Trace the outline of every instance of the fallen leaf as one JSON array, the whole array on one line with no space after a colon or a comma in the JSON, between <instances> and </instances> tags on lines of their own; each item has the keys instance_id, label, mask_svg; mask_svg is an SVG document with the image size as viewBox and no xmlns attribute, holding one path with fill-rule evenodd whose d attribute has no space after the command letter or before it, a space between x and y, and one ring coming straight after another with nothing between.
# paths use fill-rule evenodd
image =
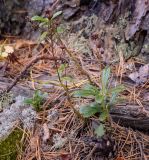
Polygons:
<instances>
[{"instance_id":1,"label":"fallen leaf","mask_svg":"<svg viewBox=\"0 0 149 160\"><path fill-rule=\"evenodd\" d=\"M33 151L37 148L39 139L39 136L33 136L35 137L31 137L30 142L30 146L32 151Z\"/></svg>"},{"instance_id":2,"label":"fallen leaf","mask_svg":"<svg viewBox=\"0 0 149 160\"><path fill-rule=\"evenodd\" d=\"M48 140L50 136L49 129L46 123L44 123L43 126L43 132L44 134L42 138L43 140L43 142L47 142L47 140Z\"/></svg>"},{"instance_id":3,"label":"fallen leaf","mask_svg":"<svg viewBox=\"0 0 149 160\"><path fill-rule=\"evenodd\" d=\"M140 67L138 72L134 72L129 75L129 78L134 81L134 82L138 84L143 83L147 81L149 77L149 64L147 64L145 65L141 67Z\"/></svg>"},{"instance_id":4,"label":"fallen leaf","mask_svg":"<svg viewBox=\"0 0 149 160\"><path fill-rule=\"evenodd\" d=\"M17 40L15 44L15 48L16 50L27 46L34 45L37 43L35 42L30 40L26 40L20 39L18 40Z\"/></svg>"}]
</instances>

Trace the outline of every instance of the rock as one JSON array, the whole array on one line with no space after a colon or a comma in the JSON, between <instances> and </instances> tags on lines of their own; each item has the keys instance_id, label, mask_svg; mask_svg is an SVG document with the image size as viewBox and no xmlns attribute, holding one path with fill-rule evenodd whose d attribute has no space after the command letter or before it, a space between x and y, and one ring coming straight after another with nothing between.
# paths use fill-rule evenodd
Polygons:
<instances>
[{"instance_id":1,"label":"rock","mask_svg":"<svg viewBox=\"0 0 149 160\"><path fill-rule=\"evenodd\" d=\"M69 20L71 18L76 15L76 14L79 10L79 8L66 8L63 13L64 18L65 20Z\"/></svg>"},{"instance_id":2,"label":"rock","mask_svg":"<svg viewBox=\"0 0 149 160\"><path fill-rule=\"evenodd\" d=\"M143 18L149 10L149 4L148 0L137 0L135 5L135 9L132 16L133 16L133 20L131 21L127 27L125 34L126 40L127 40L131 39L134 35L140 28L141 23Z\"/></svg>"},{"instance_id":3,"label":"rock","mask_svg":"<svg viewBox=\"0 0 149 160\"><path fill-rule=\"evenodd\" d=\"M16 102L3 109L3 112L0 113L0 139L3 139L7 137L12 131L18 123L22 122L24 127L30 129L32 129L34 125L36 117L36 113L31 107L27 106L24 105L24 97L18 96L15 100Z\"/></svg>"}]
</instances>

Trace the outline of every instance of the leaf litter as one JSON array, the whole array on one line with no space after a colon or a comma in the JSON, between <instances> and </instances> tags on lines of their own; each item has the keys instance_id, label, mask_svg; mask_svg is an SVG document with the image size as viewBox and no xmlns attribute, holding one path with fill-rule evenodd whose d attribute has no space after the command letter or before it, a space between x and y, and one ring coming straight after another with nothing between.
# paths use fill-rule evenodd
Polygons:
<instances>
[{"instance_id":1,"label":"leaf litter","mask_svg":"<svg viewBox=\"0 0 149 160\"><path fill-rule=\"evenodd\" d=\"M45 110L38 113L32 120L37 122L33 124L34 132L27 127L24 128L25 139L24 140L25 149L20 157L23 159L41 159L43 158L51 160L60 159L91 159L89 158L97 159L100 157L106 159L124 159L140 159L140 157L148 158L148 143L149 137L141 132L119 126L119 125L112 122L112 124L106 124L106 126L109 130L110 135L100 138L95 137L94 132L95 128L92 122L94 121L98 121L97 117L90 118L86 125L79 120L70 108L69 103L62 88L60 86L56 86L51 81L57 82L58 80L54 63L44 60L32 67L32 78L30 72L26 74L31 78L20 81L22 84L28 86L31 88L38 89L39 81L35 79L41 75L48 74L48 78L51 78L50 81L42 81L45 85L50 83L54 87L49 89L47 85L46 92L50 93L46 104L44 104ZM95 82L99 83L100 72L103 68L103 63L105 62L110 64L112 58L107 57L112 47L108 47L112 43L112 36L110 39L104 38L109 42L101 43L101 47L91 44L90 48L87 47L90 42L79 33L79 37L76 33L70 33L68 42L64 39L65 42L78 58L80 59L83 66L87 71ZM149 65L146 64L138 68L138 71L133 72L134 68L125 67L122 71L122 76L128 77L137 84L142 86L141 91L139 87L132 84L133 87L130 87L130 83L122 79L122 83L124 83L130 88L124 96L126 101L129 97L131 101L138 101L147 88ZM49 44L44 44L44 49L40 46L34 45L34 43L26 42L24 40L23 44L17 44L14 52L18 53L19 60L25 66L28 61L30 61L30 57L34 56L35 49L40 54L51 54L50 49L51 49ZM73 78L73 82L69 82L70 89L75 90L77 85L78 88L87 82L86 78L77 68L72 60L68 56L68 55L61 50L61 46L55 44L54 48L56 56L62 56L69 60L69 65L67 69L67 74ZM119 77L116 77L119 64L114 64L111 68L113 73L114 81L119 81ZM15 76L18 74L18 70L21 71L20 67L16 65L18 69L17 71L11 66L7 73L8 75ZM81 103L88 103L89 99L82 100L74 97L74 103L79 109ZM107 31L97 32L100 38L112 28L108 28ZM27 110L23 114L23 122L29 116L26 114ZM138 63L137 59L132 59L134 65ZM126 61L124 65L130 65ZM45 119L46 123L42 123L43 119ZM131 72L131 74L127 74L127 71ZM99 130L104 129L100 126ZM98 54L103 56L99 58ZM44 91L41 84L41 90ZM101 55L105 52L108 54ZM31 120L27 120L29 125L30 121ZM137 98L137 90L139 94ZM134 93L134 86L136 91ZM142 14L141 18L145 14ZM58 64L60 67L60 62Z\"/></svg>"}]
</instances>

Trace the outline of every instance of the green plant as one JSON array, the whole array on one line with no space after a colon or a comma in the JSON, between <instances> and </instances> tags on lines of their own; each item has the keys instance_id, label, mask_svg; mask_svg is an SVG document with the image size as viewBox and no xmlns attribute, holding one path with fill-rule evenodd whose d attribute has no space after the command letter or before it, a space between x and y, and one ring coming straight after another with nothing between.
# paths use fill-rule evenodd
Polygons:
<instances>
[{"instance_id":1,"label":"green plant","mask_svg":"<svg viewBox=\"0 0 149 160\"><path fill-rule=\"evenodd\" d=\"M110 68L105 68L102 73L101 80L101 89L100 89L97 87L90 84L85 85L84 88L81 89L74 92L73 95L76 97L89 98L94 99L94 102L88 104L81 107L80 108L80 113L84 116L82 117L88 118L96 114L97 113L99 113L99 118L100 122L102 122L99 127L95 130L95 132L98 136L102 136L105 132L104 127L104 123L109 117L109 112L111 107L116 101L117 97L120 92L124 90L124 87L121 85L117 86L113 88L110 88L108 84L109 84L110 72Z\"/></svg>"},{"instance_id":2,"label":"green plant","mask_svg":"<svg viewBox=\"0 0 149 160\"><path fill-rule=\"evenodd\" d=\"M31 18L31 20L39 23L38 27L41 28L43 28L41 29L45 31L42 31L42 32L40 36L39 40L42 41L48 37L50 36L51 39L51 35L53 38L53 34L57 32L58 33L64 32L63 31L63 29L59 26L54 25L57 23L54 23L55 18L56 18L63 13L61 12L63 11L59 11L57 12L54 14L53 15L51 18L41 17L43 16L35 16ZM53 33L52 34L52 35L49 34Z\"/></svg>"},{"instance_id":3,"label":"green plant","mask_svg":"<svg viewBox=\"0 0 149 160\"><path fill-rule=\"evenodd\" d=\"M33 95L33 97L25 100L24 103L27 104L32 105L35 109L37 111L41 111L42 110L42 106L44 101L47 96L47 93L44 93L44 94L40 92L42 91L36 90Z\"/></svg>"}]
</instances>

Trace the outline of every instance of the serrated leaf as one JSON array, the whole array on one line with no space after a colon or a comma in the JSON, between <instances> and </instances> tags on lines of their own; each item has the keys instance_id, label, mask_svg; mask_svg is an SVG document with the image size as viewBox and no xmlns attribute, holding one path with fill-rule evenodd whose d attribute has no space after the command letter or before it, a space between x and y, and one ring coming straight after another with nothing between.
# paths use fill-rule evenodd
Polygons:
<instances>
[{"instance_id":1,"label":"serrated leaf","mask_svg":"<svg viewBox=\"0 0 149 160\"><path fill-rule=\"evenodd\" d=\"M100 107L98 103L93 103L80 107L80 112L83 116L83 117L87 118L93 116L94 114L99 112L99 109Z\"/></svg>"},{"instance_id":2,"label":"serrated leaf","mask_svg":"<svg viewBox=\"0 0 149 160\"><path fill-rule=\"evenodd\" d=\"M51 19L53 20L54 19L63 13L61 12L63 11L59 11L54 14L53 15Z\"/></svg>"},{"instance_id":3,"label":"serrated leaf","mask_svg":"<svg viewBox=\"0 0 149 160\"><path fill-rule=\"evenodd\" d=\"M102 86L103 94L107 93L106 92L106 90L110 76L110 68L108 67L109 68L105 68L102 73Z\"/></svg>"},{"instance_id":4,"label":"serrated leaf","mask_svg":"<svg viewBox=\"0 0 149 160\"><path fill-rule=\"evenodd\" d=\"M95 133L97 136L102 137L105 133L104 125L102 124L100 124L100 126L96 128Z\"/></svg>"},{"instance_id":5,"label":"serrated leaf","mask_svg":"<svg viewBox=\"0 0 149 160\"><path fill-rule=\"evenodd\" d=\"M48 23L49 21L49 19L47 18L45 18L41 16L34 16L30 19L33 21L42 22Z\"/></svg>"}]
</instances>

